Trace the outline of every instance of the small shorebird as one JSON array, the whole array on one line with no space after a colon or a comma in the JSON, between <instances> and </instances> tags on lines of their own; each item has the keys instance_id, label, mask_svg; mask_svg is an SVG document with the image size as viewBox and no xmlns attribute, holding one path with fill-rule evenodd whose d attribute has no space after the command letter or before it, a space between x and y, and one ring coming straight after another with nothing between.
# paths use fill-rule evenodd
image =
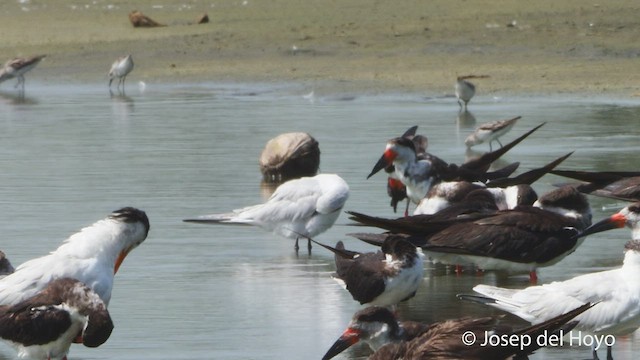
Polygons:
<instances>
[{"instance_id":1,"label":"small shorebird","mask_svg":"<svg viewBox=\"0 0 640 360\"><path fill-rule=\"evenodd\" d=\"M106 218L97 222L66 239L59 247L48 255L30 260L18 266L12 274L0 279L0 305L12 305L31 297L43 289L54 279L68 277L81 281L98 294L105 304L109 303L113 286L114 276L127 254L146 239L149 229L149 220L143 211L130 207L126 207L115 211Z\"/></svg>"},{"instance_id":2,"label":"small shorebird","mask_svg":"<svg viewBox=\"0 0 640 360\"><path fill-rule=\"evenodd\" d=\"M298 243L298 237L312 238L326 231L334 224L349 196L349 188L346 182L339 176L335 174L320 174L313 177L304 177L287 181L279 186L265 203L234 210L230 213L206 215L182 220L186 222L213 224L255 225L280 236L296 240L295 246L296 252L299 248ZM308 248L311 252L311 240L308 240Z\"/></svg>"},{"instance_id":3,"label":"small shorebird","mask_svg":"<svg viewBox=\"0 0 640 360\"><path fill-rule=\"evenodd\" d=\"M521 117L519 116L514 118L506 120L499 120L485 123L476 128L474 132L465 139L465 144L468 148L480 144L487 142L489 143L490 151L492 150L492 142L495 141L502 147L503 146L499 139L502 136L509 132L515 124Z\"/></svg>"},{"instance_id":4,"label":"small shorebird","mask_svg":"<svg viewBox=\"0 0 640 360\"><path fill-rule=\"evenodd\" d=\"M388 237L382 245L380 252L362 253L345 250L343 243L339 241L335 248L316 242L315 243L335 253L336 272L333 277L341 285L351 294L354 299L363 305L394 306L415 296L417 290L423 279L424 269L424 255L420 249L399 237Z\"/></svg>"},{"instance_id":5,"label":"small shorebird","mask_svg":"<svg viewBox=\"0 0 640 360\"><path fill-rule=\"evenodd\" d=\"M467 107L468 103L475 94L476 88L474 84L466 80L475 79L488 78L488 75L469 75L465 76L458 76L455 86L455 93L461 110L467 111Z\"/></svg>"},{"instance_id":6,"label":"small shorebird","mask_svg":"<svg viewBox=\"0 0 640 360\"><path fill-rule=\"evenodd\" d=\"M577 329L600 335L624 336L630 334L640 327L640 282L637 275L640 268L640 203L636 202L622 209L618 213L591 226L582 232L580 237L611 229L622 227L626 225L632 229L632 240L626 243L623 265L616 269L585 274L563 281L520 289L508 289L485 285L478 285L472 289L481 295L459 295L460 298L478 302L506 311L535 324L546 320L578 305L588 302L599 302L597 307L588 311L576 318L579 322ZM607 358L611 359L611 347L607 346ZM598 358L594 348L593 359Z\"/></svg>"},{"instance_id":7,"label":"small shorebird","mask_svg":"<svg viewBox=\"0 0 640 360\"><path fill-rule=\"evenodd\" d=\"M39 55L26 58L15 58L5 63L3 67L0 71L0 82L13 78L17 78L16 88L21 86L21 91L24 92L24 87L25 81L24 74L29 71L33 69L40 61L46 57L46 55Z\"/></svg>"},{"instance_id":8,"label":"small shorebird","mask_svg":"<svg viewBox=\"0 0 640 360\"><path fill-rule=\"evenodd\" d=\"M107 341L113 329L113 324L106 305L94 291L79 281L71 278L60 278L50 282L44 289L32 296L14 305L8 305L0 306L0 337L18 350L18 358L42 360L66 360L71 343L75 341L80 342L88 347L98 347Z\"/></svg>"},{"instance_id":9,"label":"small shorebird","mask_svg":"<svg viewBox=\"0 0 640 360\"><path fill-rule=\"evenodd\" d=\"M111 88L112 81L116 78L118 78L117 90L122 83L122 90L124 93L124 89L126 77L133 69L134 65L131 54L120 58L119 58L113 63L109 72L108 75L110 79L109 82L109 88Z\"/></svg>"},{"instance_id":10,"label":"small shorebird","mask_svg":"<svg viewBox=\"0 0 640 360\"><path fill-rule=\"evenodd\" d=\"M517 358L522 359L544 345L541 341L532 341L528 346L522 342L486 347L488 335L504 338L513 337L527 337L534 340L542 335L546 338L553 334L569 333L577 323L573 318L591 308L592 304L585 304L538 325L516 330L507 325L498 324L498 319L490 317L476 318L469 317L428 324L412 321L399 321L393 313L386 308L374 306L358 311L353 317L347 328L322 358L322 360L329 360L360 341L364 342L375 352L367 359L374 360L397 360L401 359L424 360L444 360L461 359L472 360L489 359L493 360Z\"/></svg>"}]
</instances>

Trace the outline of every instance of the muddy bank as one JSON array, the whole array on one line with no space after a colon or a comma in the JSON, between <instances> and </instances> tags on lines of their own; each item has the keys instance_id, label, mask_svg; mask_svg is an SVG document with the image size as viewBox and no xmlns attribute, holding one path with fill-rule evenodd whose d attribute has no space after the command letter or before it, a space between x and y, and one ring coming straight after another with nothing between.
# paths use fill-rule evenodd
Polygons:
<instances>
[{"instance_id":1,"label":"muddy bank","mask_svg":"<svg viewBox=\"0 0 640 360\"><path fill-rule=\"evenodd\" d=\"M492 77L478 81L479 90L488 93L546 93L553 92L608 93L632 96L639 91L638 56L640 49L637 39L640 28L638 2L617 0L599 3L572 0L560 2L549 0L526 2L510 0L488 2L452 0L371 1L367 0L295 0L137 1L135 9L168 26L156 28L133 28L127 16L134 8L125 1L46 1L25 0L5 2L0 6L0 30L3 35L0 54L4 58L43 53L50 55L29 77L47 82L106 81L106 74L112 61L123 54L132 53L136 64L129 81L166 82L219 81L262 82L292 81L315 87L319 91L405 91L429 94L451 93L456 75L485 74ZM196 18L207 13L210 23L195 25Z\"/></svg>"}]
</instances>

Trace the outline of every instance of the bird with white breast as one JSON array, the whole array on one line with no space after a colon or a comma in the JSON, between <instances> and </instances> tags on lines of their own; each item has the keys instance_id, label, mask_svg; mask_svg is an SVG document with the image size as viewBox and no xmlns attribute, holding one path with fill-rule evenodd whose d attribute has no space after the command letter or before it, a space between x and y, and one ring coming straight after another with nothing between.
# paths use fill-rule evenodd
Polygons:
<instances>
[{"instance_id":1,"label":"bird with white breast","mask_svg":"<svg viewBox=\"0 0 640 360\"><path fill-rule=\"evenodd\" d=\"M486 346L486 338L490 335L503 337L524 336L535 339L541 335L554 334L570 331L577 323L571 319L591 308L592 304L585 304L538 325L515 330L510 326L498 323L496 318L488 317L476 318L468 317L427 324L414 321L399 321L394 314L386 308L374 306L358 311L353 317L348 327L322 358L328 360L360 341L364 342L375 352L367 359L372 360L479 360L522 359L544 345L541 341L534 341L527 346L520 342L496 346ZM470 344L467 339L470 334L474 338Z\"/></svg>"},{"instance_id":2,"label":"bird with white breast","mask_svg":"<svg viewBox=\"0 0 640 360\"><path fill-rule=\"evenodd\" d=\"M381 251L376 252L362 253L345 250L343 243L339 241L335 248L316 242L316 243L335 253L336 272L332 277L351 294L354 299L363 305L394 306L415 296L416 292L423 280L424 268L424 255L420 249L399 237L388 237L381 246Z\"/></svg>"},{"instance_id":3,"label":"bird with white breast","mask_svg":"<svg viewBox=\"0 0 640 360\"><path fill-rule=\"evenodd\" d=\"M111 84L116 77L118 80L117 89L120 90L120 85L122 85L122 92L124 92L125 86L125 82L127 75L133 70L134 66L131 53L129 55L119 58L113 63L109 72L108 75L110 79L109 82L109 87L111 90Z\"/></svg>"},{"instance_id":4,"label":"bird with white breast","mask_svg":"<svg viewBox=\"0 0 640 360\"><path fill-rule=\"evenodd\" d=\"M586 302L598 303L597 307L589 310L575 319L579 321L577 329L598 335L624 336L630 334L640 327L640 282L637 275L640 271L640 203L634 203L622 209L618 213L591 226L582 232L581 237L599 232L622 227L626 225L632 229L632 240L625 245L625 254L622 266L615 269L585 274L567 280L521 289L508 289L485 285L477 285L472 289L481 295L459 295L460 298L482 303L508 312L532 323L537 324ZM607 358L612 359L611 346L607 346ZM594 348L593 359L599 358Z\"/></svg>"},{"instance_id":5,"label":"bird with white breast","mask_svg":"<svg viewBox=\"0 0 640 360\"><path fill-rule=\"evenodd\" d=\"M79 280L99 295L102 300L108 305L111 295L115 275L126 256L146 239L150 228L149 220L144 211L131 207L126 207L115 211L105 218L69 237L55 250L47 255L30 260L18 266L12 274L0 279L0 305L12 305L31 297L46 287L53 280L66 277Z\"/></svg>"},{"instance_id":6,"label":"bird with white breast","mask_svg":"<svg viewBox=\"0 0 640 360\"><path fill-rule=\"evenodd\" d=\"M71 278L59 278L49 283L44 289L32 296L13 305L6 305L0 306L0 338L6 341L17 350L19 358L24 359L47 360L66 360L72 342L77 341L88 347L97 347L103 344L110 336L114 326L106 305L95 292L79 281Z\"/></svg>"},{"instance_id":7,"label":"bird with white breast","mask_svg":"<svg viewBox=\"0 0 640 360\"><path fill-rule=\"evenodd\" d=\"M235 210L230 213L206 215L182 220L186 222L210 224L245 225L255 225L283 237L295 240L295 250L299 249L298 241L299 237L313 238L331 228L337 219L349 196L349 186L341 177L335 174L321 174L314 176L290 180L278 186L269 199L264 203ZM308 248L311 253L311 241L308 239Z\"/></svg>"}]
</instances>

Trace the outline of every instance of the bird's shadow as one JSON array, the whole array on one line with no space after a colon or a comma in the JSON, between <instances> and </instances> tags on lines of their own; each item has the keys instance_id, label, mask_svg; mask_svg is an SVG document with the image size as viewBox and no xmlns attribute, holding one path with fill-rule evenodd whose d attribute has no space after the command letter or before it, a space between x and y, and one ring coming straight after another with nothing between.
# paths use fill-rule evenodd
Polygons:
<instances>
[{"instance_id":1,"label":"bird's shadow","mask_svg":"<svg viewBox=\"0 0 640 360\"><path fill-rule=\"evenodd\" d=\"M38 104L37 99L31 97L27 97L23 89L18 89L18 91L0 91L0 96L6 103L14 105L33 105Z\"/></svg>"},{"instance_id":2,"label":"bird's shadow","mask_svg":"<svg viewBox=\"0 0 640 360\"><path fill-rule=\"evenodd\" d=\"M467 111L460 111L457 115L456 119L456 123L459 129L469 128L473 128L476 124L476 118L471 112Z\"/></svg>"}]
</instances>

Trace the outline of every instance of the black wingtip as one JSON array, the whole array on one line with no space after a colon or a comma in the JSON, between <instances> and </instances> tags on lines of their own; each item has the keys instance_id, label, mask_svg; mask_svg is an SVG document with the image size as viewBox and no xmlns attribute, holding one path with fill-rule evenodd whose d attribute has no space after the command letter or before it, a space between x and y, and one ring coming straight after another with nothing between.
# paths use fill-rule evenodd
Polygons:
<instances>
[{"instance_id":1,"label":"black wingtip","mask_svg":"<svg viewBox=\"0 0 640 360\"><path fill-rule=\"evenodd\" d=\"M414 125L404 132L401 137L406 137L415 136L417 131L418 126L416 125Z\"/></svg>"},{"instance_id":2,"label":"black wingtip","mask_svg":"<svg viewBox=\"0 0 640 360\"><path fill-rule=\"evenodd\" d=\"M456 296L459 300L468 301L484 304L492 304L496 303L496 300L485 296L468 294L457 294Z\"/></svg>"}]
</instances>

